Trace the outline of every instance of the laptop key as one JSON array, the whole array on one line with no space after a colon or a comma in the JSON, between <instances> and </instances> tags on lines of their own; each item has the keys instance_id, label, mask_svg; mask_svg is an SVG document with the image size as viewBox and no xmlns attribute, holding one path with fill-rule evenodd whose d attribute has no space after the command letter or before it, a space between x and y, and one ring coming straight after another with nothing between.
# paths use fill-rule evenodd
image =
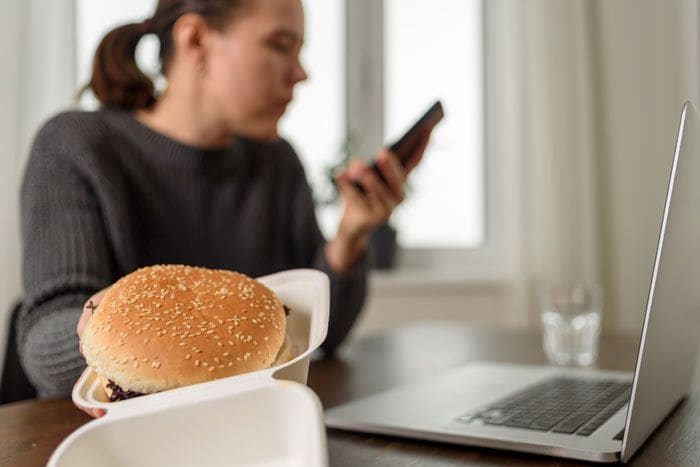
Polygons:
<instances>
[{"instance_id":1,"label":"laptop key","mask_svg":"<svg viewBox=\"0 0 700 467\"><path fill-rule=\"evenodd\" d=\"M528 388L518 393L490 404L478 411L462 415L456 420L468 423L477 420L487 425L571 434L588 436L610 418L626 401L623 396L629 397L629 384L609 381L588 381L557 379Z\"/></svg>"},{"instance_id":2,"label":"laptop key","mask_svg":"<svg viewBox=\"0 0 700 467\"><path fill-rule=\"evenodd\" d=\"M556 427L551 430L552 431L556 433L568 434L572 434L575 433L580 426L580 424L565 424Z\"/></svg>"},{"instance_id":3,"label":"laptop key","mask_svg":"<svg viewBox=\"0 0 700 467\"><path fill-rule=\"evenodd\" d=\"M498 417L487 419L482 420L484 424L491 425L501 425L505 423L507 421L512 418L512 414L505 414Z\"/></svg>"},{"instance_id":4,"label":"laptop key","mask_svg":"<svg viewBox=\"0 0 700 467\"><path fill-rule=\"evenodd\" d=\"M547 431L549 428L537 428L533 426L532 422L526 422L520 421L508 420L500 425L505 426L512 428L517 428L534 430L541 431Z\"/></svg>"},{"instance_id":5,"label":"laptop key","mask_svg":"<svg viewBox=\"0 0 700 467\"><path fill-rule=\"evenodd\" d=\"M629 401L630 392L629 389L621 394L618 398L611 403L594 417L579 430L575 434L586 436L591 434L606 422L620 409Z\"/></svg>"}]
</instances>

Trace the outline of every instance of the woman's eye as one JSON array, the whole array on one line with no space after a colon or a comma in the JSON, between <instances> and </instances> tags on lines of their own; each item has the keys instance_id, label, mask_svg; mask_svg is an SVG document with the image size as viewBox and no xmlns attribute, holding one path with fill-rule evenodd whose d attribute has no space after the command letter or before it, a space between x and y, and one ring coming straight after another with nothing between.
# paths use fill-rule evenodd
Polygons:
<instances>
[{"instance_id":1,"label":"woman's eye","mask_svg":"<svg viewBox=\"0 0 700 467\"><path fill-rule=\"evenodd\" d=\"M288 43L289 42L279 41L270 41L268 44L272 49L283 53L287 53L291 51L293 47L294 46Z\"/></svg>"}]
</instances>

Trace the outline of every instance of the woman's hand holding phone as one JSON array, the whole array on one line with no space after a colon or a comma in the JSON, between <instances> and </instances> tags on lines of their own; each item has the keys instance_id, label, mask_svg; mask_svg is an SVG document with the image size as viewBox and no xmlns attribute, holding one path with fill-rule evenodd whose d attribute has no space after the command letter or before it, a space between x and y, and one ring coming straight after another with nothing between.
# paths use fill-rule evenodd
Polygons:
<instances>
[{"instance_id":1,"label":"woman's hand holding phone","mask_svg":"<svg viewBox=\"0 0 700 467\"><path fill-rule=\"evenodd\" d=\"M349 269L366 249L370 232L388 220L395 207L404 200L404 183L411 170L420 162L430 138L432 127L422 130L414 149L403 165L398 156L388 148L382 149L373 165L359 158L352 159L347 167L336 174L335 178L343 203L343 213L336 238L326 245L326 258L331 268L339 272ZM362 185L362 190L357 190L357 184Z\"/></svg>"}]
</instances>

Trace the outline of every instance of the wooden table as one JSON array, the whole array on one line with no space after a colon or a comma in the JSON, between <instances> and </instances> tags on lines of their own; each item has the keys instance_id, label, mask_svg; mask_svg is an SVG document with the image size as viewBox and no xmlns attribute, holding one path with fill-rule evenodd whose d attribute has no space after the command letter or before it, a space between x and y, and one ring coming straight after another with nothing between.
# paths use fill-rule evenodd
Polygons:
<instances>
[{"instance_id":1,"label":"wooden table","mask_svg":"<svg viewBox=\"0 0 700 467\"><path fill-rule=\"evenodd\" d=\"M320 397L324 406L328 407L420 378L475 359L538 364L545 361L537 333L496 329L466 327L450 324L425 322L402 327L386 334L362 339L345 346L336 357L312 362L308 384ZM339 431L329 429L328 436L330 466L410 466L575 465L591 465L577 462L539 456ZM90 419L67 401L31 401L0 406L0 465L44 465L55 448L65 436ZM700 465L700 371L696 371L692 394L666 421L636 454L630 464L644 466L679 465ZM599 366L607 369L630 370L633 366L637 343L637 337L605 336L602 342Z\"/></svg>"}]
</instances>

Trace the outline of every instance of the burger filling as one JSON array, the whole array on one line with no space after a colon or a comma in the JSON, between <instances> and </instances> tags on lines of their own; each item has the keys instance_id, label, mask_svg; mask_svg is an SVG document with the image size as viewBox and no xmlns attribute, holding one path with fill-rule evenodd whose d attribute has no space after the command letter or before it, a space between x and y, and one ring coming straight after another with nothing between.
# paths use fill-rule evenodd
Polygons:
<instances>
[{"instance_id":1,"label":"burger filling","mask_svg":"<svg viewBox=\"0 0 700 467\"><path fill-rule=\"evenodd\" d=\"M120 401L144 395L143 393L138 392L129 390L125 390L113 382L110 379L106 386L111 392L109 396L110 402Z\"/></svg>"}]
</instances>

